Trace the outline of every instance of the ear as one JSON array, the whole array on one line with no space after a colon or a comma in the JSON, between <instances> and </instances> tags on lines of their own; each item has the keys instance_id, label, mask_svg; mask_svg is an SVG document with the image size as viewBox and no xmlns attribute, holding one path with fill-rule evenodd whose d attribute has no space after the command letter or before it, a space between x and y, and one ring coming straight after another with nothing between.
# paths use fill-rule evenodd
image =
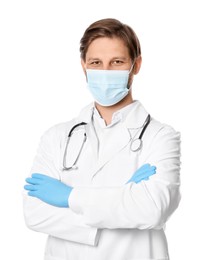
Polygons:
<instances>
[{"instance_id":1,"label":"ear","mask_svg":"<svg viewBox=\"0 0 204 260\"><path fill-rule=\"evenodd\" d=\"M82 58L81 61L81 65L85 75L86 75L86 67L85 62Z\"/></svg>"},{"instance_id":2,"label":"ear","mask_svg":"<svg viewBox=\"0 0 204 260\"><path fill-rule=\"evenodd\" d=\"M135 63L133 70L134 75L139 74L137 73L141 70L140 69L142 62L142 57L140 56L136 58Z\"/></svg>"}]
</instances>

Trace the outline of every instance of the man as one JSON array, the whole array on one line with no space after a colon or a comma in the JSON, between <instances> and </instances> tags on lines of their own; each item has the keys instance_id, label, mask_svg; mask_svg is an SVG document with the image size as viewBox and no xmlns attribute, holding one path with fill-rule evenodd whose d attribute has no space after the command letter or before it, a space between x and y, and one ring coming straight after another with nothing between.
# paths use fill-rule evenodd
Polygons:
<instances>
[{"instance_id":1,"label":"man","mask_svg":"<svg viewBox=\"0 0 204 260\"><path fill-rule=\"evenodd\" d=\"M26 224L32 229L49 235L45 254L45 260L91 259L132 260L169 259L166 240L163 228L167 220L177 207L180 200L179 186L180 154L180 136L174 129L151 118L140 102L133 99L131 90L134 76L139 72L142 60L139 40L133 30L128 26L115 19L104 19L91 24L85 32L81 40L80 50L82 67L86 77L87 85L93 96L95 102L83 109L79 116L68 122L52 127L43 136L31 172L31 177L27 178L25 188L29 192L24 195L24 208Z\"/></svg>"}]
</instances>

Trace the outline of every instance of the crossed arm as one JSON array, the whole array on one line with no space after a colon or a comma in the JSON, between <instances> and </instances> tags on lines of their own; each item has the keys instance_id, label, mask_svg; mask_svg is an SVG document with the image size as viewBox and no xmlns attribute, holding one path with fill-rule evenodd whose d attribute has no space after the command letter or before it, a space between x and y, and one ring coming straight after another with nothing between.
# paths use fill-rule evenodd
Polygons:
<instances>
[{"instance_id":1,"label":"crossed arm","mask_svg":"<svg viewBox=\"0 0 204 260\"><path fill-rule=\"evenodd\" d=\"M28 195L31 196L35 197L48 204L58 207L65 207L65 208L69 207L69 197L72 191L73 187L67 185L63 183L59 180L40 173L35 173L30 177L25 179L28 184L24 186L24 189L28 191ZM139 168L139 169L135 171L131 178L126 182L128 183L132 182L136 183L139 183L144 180L148 180L150 176L156 173L156 167L149 164L144 164L144 165Z\"/></svg>"}]
</instances>

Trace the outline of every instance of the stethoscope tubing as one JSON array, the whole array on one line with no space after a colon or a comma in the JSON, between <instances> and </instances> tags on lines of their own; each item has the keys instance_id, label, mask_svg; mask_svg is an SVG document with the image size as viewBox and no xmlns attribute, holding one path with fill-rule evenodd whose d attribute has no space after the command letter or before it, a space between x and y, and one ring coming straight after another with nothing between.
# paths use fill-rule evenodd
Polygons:
<instances>
[{"instance_id":1,"label":"stethoscope tubing","mask_svg":"<svg viewBox=\"0 0 204 260\"><path fill-rule=\"evenodd\" d=\"M130 147L131 151L136 152L140 150L141 150L143 142L142 138L145 132L145 131L151 120L151 117L149 113L146 119L142 130L138 138L134 139L133 137L133 141L132 139L131 143ZM135 143L137 144L136 148L134 148Z\"/></svg>"},{"instance_id":2,"label":"stethoscope tubing","mask_svg":"<svg viewBox=\"0 0 204 260\"><path fill-rule=\"evenodd\" d=\"M84 122L80 122L82 123L79 123L73 126L69 132L67 139L66 146L64 151L63 162L63 167L62 169L63 171L73 169L73 168L75 169L76 168L76 164L79 158L83 148L84 144L85 143L87 138L86 133L85 131L84 136L84 138L83 143L81 147L78 155L72 166L68 167L66 165L66 160L67 150L71 136L74 130L78 127L84 125L88 124Z\"/></svg>"},{"instance_id":3,"label":"stethoscope tubing","mask_svg":"<svg viewBox=\"0 0 204 260\"><path fill-rule=\"evenodd\" d=\"M83 142L81 146L80 150L72 166L68 167L66 165L66 161L67 151L70 139L72 135L72 134L76 128L83 125L88 125L84 121L73 126L69 132L67 138L67 140L64 152L63 161L63 166L62 170L65 171L67 171L73 169L77 169L77 168L76 164L81 154L82 150L87 138L86 132L84 133L84 137ZM134 152L136 152L141 149L142 145L142 138L145 132L145 131L151 120L151 117L149 113L146 119L142 130L138 138L134 140L132 140L131 146L131 150ZM133 144L136 141L140 142L139 143L138 147L134 149L132 148Z\"/></svg>"},{"instance_id":4,"label":"stethoscope tubing","mask_svg":"<svg viewBox=\"0 0 204 260\"><path fill-rule=\"evenodd\" d=\"M138 138L138 139L142 140L143 135L145 131L151 120L151 117L149 113L145 122L145 124Z\"/></svg>"}]
</instances>

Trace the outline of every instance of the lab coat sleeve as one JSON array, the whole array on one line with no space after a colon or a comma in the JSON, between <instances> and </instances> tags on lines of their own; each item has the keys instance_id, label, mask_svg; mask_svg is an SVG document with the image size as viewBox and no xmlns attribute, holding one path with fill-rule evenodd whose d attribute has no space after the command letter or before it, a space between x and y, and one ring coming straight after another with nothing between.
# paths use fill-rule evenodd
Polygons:
<instances>
[{"instance_id":1,"label":"lab coat sleeve","mask_svg":"<svg viewBox=\"0 0 204 260\"><path fill-rule=\"evenodd\" d=\"M157 173L149 178L149 180L140 182L139 184L131 183L118 187L83 187L75 188L69 199L70 207L73 211L84 216L86 224L87 224L93 227L114 229L119 228L157 229L162 228L167 220L178 206L180 199L180 194L179 190L180 182L180 176L179 172L180 168L180 137L179 133L175 132L171 127L165 126L157 132L148 145L146 149L145 155L141 156L139 167L145 163L149 163L157 167Z\"/></svg>"},{"instance_id":2,"label":"lab coat sleeve","mask_svg":"<svg viewBox=\"0 0 204 260\"><path fill-rule=\"evenodd\" d=\"M97 228L88 226L84 222L82 216L78 215L69 209L67 208L60 208L49 205L36 198L28 196L26 190L23 193L23 198L24 214L26 225L31 229L35 231L45 233L55 237L79 243L95 246L98 240L98 232ZM52 144L57 143L57 135L55 135L55 129L53 128L48 131L42 138L32 167L31 173L42 173L55 178L59 178L59 174L55 166L53 158L53 152L56 146Z\"/></svg>"}]
</instances>

